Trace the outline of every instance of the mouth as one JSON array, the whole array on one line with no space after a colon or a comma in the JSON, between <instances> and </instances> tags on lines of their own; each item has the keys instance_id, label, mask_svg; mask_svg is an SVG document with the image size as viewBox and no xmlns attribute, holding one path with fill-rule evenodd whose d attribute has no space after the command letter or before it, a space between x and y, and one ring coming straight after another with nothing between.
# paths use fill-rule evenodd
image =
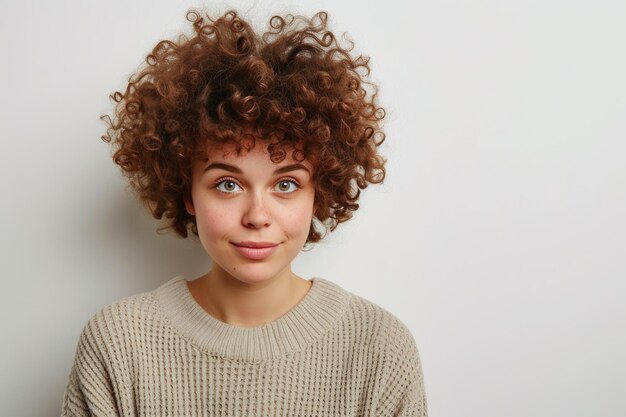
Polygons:
<instances>
[{"instance_id":1,"label":"mouth","mask_svg":"<svg viewBox=\"0 0 626 417\"><path fill-rule=\"evenodd\" d=\"M233 245L240 247L255 248L266 248L273 247L278 245L277 243L267 242L242 241L242 242L233 243Z\"/></svg>"},{"instance_id":2,"label":"mouth","mask_svg":"<svg viewBox=\"0 0 626 417\"><path fill-rule=\"evenodd\" d=\"M268 257L277 249L278 245L277 243L267 242L254 242L247 241L243 242L238 242L236 243L232 242L232 244L238 253L242 256L248 259L253 260L262 260Z\"/></svg>"}]
</instances>

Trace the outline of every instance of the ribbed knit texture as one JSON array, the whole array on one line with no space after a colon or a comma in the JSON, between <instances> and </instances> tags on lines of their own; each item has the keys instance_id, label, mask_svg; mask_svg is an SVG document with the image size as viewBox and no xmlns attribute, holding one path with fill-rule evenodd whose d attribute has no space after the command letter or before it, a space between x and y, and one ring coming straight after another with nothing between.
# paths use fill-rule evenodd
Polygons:
<instances>
[{"instance_id":1,"label":"ribbed knit texture","mask_svg":"<svg viewBox=\"0 0 626 417\"><path fill-rule=\"evenodd\" d=\"M209 315L192 297L184 277L177 276L152 291L121 299L103 308L88 320L81 333L63 400L62 416L172 416L181 417L214 416L277 417L282 416L341 417L428 416L421 366L414 338L406 326L390 312L328 280L314 277L306 295L287 313L274 321L252 328L229 325Z\"/></svg>"}]
</instances>

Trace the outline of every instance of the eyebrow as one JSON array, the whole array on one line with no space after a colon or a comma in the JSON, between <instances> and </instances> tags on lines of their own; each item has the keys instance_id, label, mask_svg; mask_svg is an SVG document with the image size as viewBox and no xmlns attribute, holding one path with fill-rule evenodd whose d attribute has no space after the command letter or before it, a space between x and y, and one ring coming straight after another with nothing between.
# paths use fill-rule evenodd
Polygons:
<instances>
[{"instance_id":1,"label":"eyebrow","mask_svg":"<svg viewBox=\"0 0 626 417\"><path fill-rule=\"evenodd\" d=\"M215 162L210 164L205 168L203 172L206 172L211 169L220 169L239 174L241 174L244 172L239 168L229 164ZM310 175L310 170L304 165L299 163L295 163L279 168L274 171L274 174L281 174L292 171L301 169L307 171Z\"/></svg>"}]
</instances>

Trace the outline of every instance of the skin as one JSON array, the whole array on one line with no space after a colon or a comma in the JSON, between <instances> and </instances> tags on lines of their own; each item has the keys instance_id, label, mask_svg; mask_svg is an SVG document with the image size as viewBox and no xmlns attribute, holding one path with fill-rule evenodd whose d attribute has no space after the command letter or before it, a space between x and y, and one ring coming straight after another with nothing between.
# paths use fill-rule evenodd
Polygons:
<instances>
[{"instance_id":1,"label":"skin","mask_svg":"<svg viewBox=\"0 0 626 417\"><path fill-rule=\"evenodd\" d=\"M288 151L286 159L276 165L271 161L265 146L261 144L238 156L231 146L220 150L207 148L208 161L196 161L192 172L191 199L185 201L187 211L195 216L201 243L212 260L212 269L203 276L188 282L189 289L196 302L212 316L226 323L243 327L255 327L274 320L288 312L308 291L313 283L292 273L291 263L305 244L313 215L315 190L312 179L313 167L307 162L295 161ZM234 244L249 242L271 242L277 244L273 252L264 259L249 259Z\"/></svg>"}]
</instances>

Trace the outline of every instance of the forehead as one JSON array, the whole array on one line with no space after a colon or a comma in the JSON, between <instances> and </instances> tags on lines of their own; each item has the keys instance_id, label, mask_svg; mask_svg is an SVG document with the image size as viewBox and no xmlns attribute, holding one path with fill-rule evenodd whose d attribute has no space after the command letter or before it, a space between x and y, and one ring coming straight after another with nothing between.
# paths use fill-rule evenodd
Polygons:
<instances>
[{"instance_id":1,"label":"forehead","mask_svg":"<svg viewBox=\"0 0 626 417\"><path fill-rule=\"evenodd\" d=\"M208 142L198 157L203 164L208 164L214 162L226 162L237 165L245 165L251 163L257 164L261 163L273 169L274 168L296 163L302 164L312 170L313 166L304 156L303 152L294 146L279 146L265 141L258 140L251 142L232 143L219 144Z\"/></svg>"}]
</instances>

